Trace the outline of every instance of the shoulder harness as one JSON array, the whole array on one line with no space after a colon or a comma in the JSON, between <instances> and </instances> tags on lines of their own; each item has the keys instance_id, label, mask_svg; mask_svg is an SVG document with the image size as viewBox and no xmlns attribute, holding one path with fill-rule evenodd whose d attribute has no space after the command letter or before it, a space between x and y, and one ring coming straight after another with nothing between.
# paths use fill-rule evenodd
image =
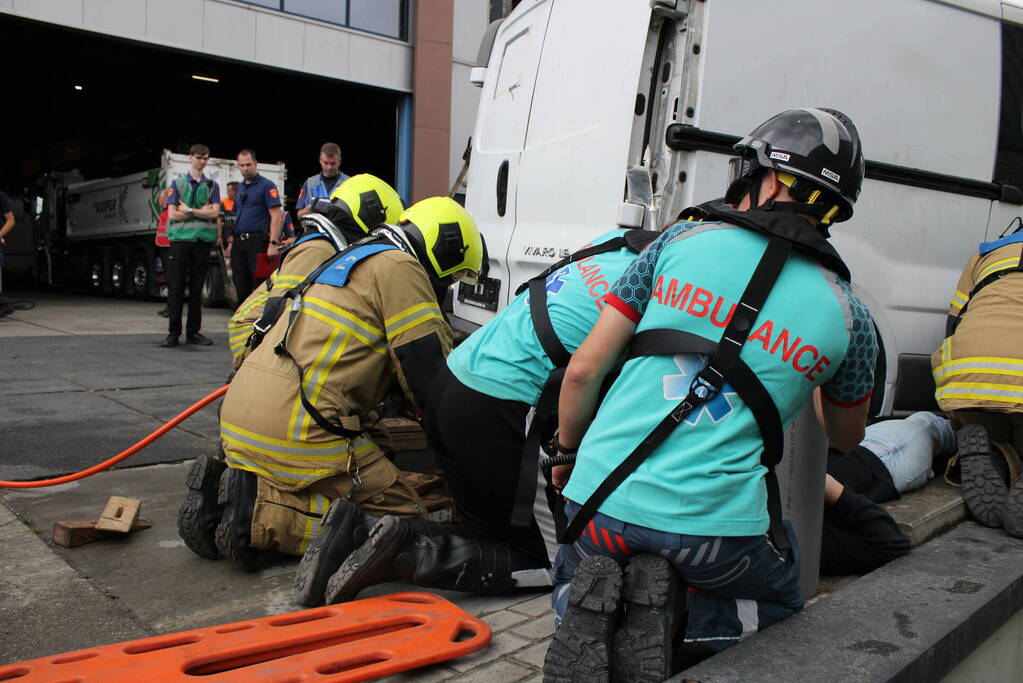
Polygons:
<instances>
[{"instance_id":1,"label":"shoulder harness","mask_svg":"<svg viewBox=\"0 0 1023 683\"><path fill-rule=\"evenodd\" d=\"M660 235L656 231L633 229L602 243L584 248L560 260L518 287L515 292L516 296L528 289L531 321L542 348L554 366L543 387L525 441L511 522L512 526L529 527L531 523L538 469L538 456L543 435L553 433L558 397L565 369L571 357L554 330L547 305L546 279L552 273L570 264L592 256L627 248L638 254Z\"/></svg>"},{"instance_id":2,"label":"shoulder harness","mask_svg":"<svg viewBox=\"0 0 1023 683\"><path fill-rule=\"evenodd\" d=\"M606 478L591 495L558 539L560 543L572 543L609 495L663 442L684 419L718 394L726 383L730 383L753 414L764 443L761 462L767 471L765 475L770 522L769 533L774 545L782 551L791 547L783 525L780 492L775 468L782 459L784 438L780 411L755 373L739 356L750 331L792 251L803 253L848 280L849 270L824 235L803 219L787 212L773 212L768 209L739 212L726 205L712 202L682 213L692 213L697 219L722 221L769 236L769 242L744 291L733 315L718 342L674 329L652 329L637 333L631 343L626 358L684 353L696 353L710 356L710 360L692 381L687 396L661 420L639 444Z\"/></svg>"}]
</instances>

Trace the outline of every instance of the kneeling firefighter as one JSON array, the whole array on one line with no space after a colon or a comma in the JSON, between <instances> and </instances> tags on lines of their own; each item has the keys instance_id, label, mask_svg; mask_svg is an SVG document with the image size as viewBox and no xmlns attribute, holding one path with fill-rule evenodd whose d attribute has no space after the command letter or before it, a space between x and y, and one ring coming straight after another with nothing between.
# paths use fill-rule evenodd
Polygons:
<instances>
[{"instance_id":1,"label":"kneeling firefighter","mask_svg":"<svg viewBox=\"0 0 1023 683\"><path fill-rule=\"evenodd\" d=\"M540 445L553 426L558 381L569 357L592 326L600 312L599 299L643 247L659 234L653 231L616 229L595 238L592 242L523 285L510 305L453 351L434 383L426 409L424 426L463 525L440 525L390 517L380 521L367 542L352 553L351 546L320 560L316 575L327 576L336 568L324 594L328 604L354 599L364 587L387 581L402 581L416 585L481 593L498 593L514 587L551 586L550 562L556 551L554 512L557 496L539 472ZM302 564L312 564L308 554Z\"/></svg>"},{"instance_id":2,"label":"kneeling firefighter","mask_svg":"<svg viewBox=\"0 0 1023 683\"><path fill-rule=\"evenodd\" d=\"M291 287L300 283L318 266L342 249L364 237L383 223L395 224L404 209L401 199L391 185L370 174L359 174L348 179L335 188L329 200L316 200L308 213L299 222L304 233L298 241L282 252L280 265L266 281L264 287L258 287L235 311L228 323L229 345L232 353L234 368L237 369L250 349L248 342L253 330L252 326L261 315L268 298L282 296Z\"/></svg>"},{"instance_id":3,"label":"kneeling firefighter","mask_svg":"<svg viewBox=\"0 0 1023 683\"><path fill-rule=\"evenodd\" d=\"M374 410L396 378L407 399L423 405L428 385L451 345L451 333L441 313L436 292L454 278L474 280L482 264L483 242L471 217L456 203L443 197L421 201L401 214L397 225L383 225L359 242L334 254L281 296L268 298L252 336L253 348L234 377L221 409L221 433L227 468L220 479L218 498L220 518L215 527L215 549L245 570L258 569L267 550L300 556L319 529L331 499L344 498L370 512L423 517L423 503L365 431L376 421ZM196 488L214 477L201 474L190 478L190 488Z\"/></svg>"}]
</instances>

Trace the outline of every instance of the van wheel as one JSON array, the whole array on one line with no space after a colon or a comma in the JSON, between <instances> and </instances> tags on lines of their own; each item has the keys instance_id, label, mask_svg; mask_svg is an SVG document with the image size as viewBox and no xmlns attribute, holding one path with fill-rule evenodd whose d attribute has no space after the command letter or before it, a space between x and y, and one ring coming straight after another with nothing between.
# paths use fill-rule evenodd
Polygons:
<instances>
[{"instance_id":1,"label":"van wheel","mask_svg":"<svg viewBox=\"0 0 1023 683\"><path fill-rule=\"evenodd\" d=\"M137 300L144 301L150 298L153 283L154 271L154 267L151 256L147 252L140 250L135 252L131 261L131 267L128 275L131 282L132 293Z\"/></svg>"}]
</instances>

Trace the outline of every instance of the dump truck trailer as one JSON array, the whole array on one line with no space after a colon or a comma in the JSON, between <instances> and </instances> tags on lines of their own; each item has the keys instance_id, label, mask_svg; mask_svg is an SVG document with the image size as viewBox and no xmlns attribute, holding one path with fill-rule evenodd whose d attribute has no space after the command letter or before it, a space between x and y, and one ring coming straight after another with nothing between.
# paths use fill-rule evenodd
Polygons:
<instances>
[{"instance_id":1,"label":"dump truck trailer","mask_svg":"<svg viewBox=\"0 0 1023 683\"><path fill-rule=\"evenodd\" d=\"M35 223L36 275L41 282L51 285L82 286L97 294L143 298L166 296L164 265L155 244L155 235L161 210L157 202L158 195L169 187L174 178L189 172L188 156L163 150L159 167L118 177L83 181L61 173L46 174L36 185L30 203ZM226 303L227 268L219 248L210 247L211 268L202 295L208 305ZM211 158L204 173L219 185L221 196L225 198L227 182L242 180L233 160ZM286 178L284 164L259 163L257 171L283 189Z\"/></svg>"}]
</instances>

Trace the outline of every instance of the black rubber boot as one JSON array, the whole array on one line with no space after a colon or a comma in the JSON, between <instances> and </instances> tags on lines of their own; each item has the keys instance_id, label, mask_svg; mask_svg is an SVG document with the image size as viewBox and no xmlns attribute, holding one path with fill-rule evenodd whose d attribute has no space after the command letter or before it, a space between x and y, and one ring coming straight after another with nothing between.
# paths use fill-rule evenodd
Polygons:
<instances>
[{"instance_id":1,"label":"black rubber boot","mask_svg":"<svg viewBox=\"0 0 1023 683\"><path fill-rule=\"evenodd\" d=\"M309 544L296 571L295 594L296 601L301 605L312 607L323 604L325 590L329 579L349 556L367 540L370 531L379 518L364 511L357 506L339 498L334 500L323 519L320 531Z\"/></svg>"},{"instance_id":2,"label":"black rubber boot","mask_svg":"<svg viewBox=\"0 0 1023 683\"><path fill-rule=\"evenodd\" d=\"M980 424L968 424L957 432L959 461L961 466L962 494L969 510L977 522L987 527L1001 527L1003 523L1003 511L1008 491L1007 476L996 465L996 459L1001 459L1001 455L993 452L987 432Z\"/></svg>"},{"instance_id":3,"label":"black rubber boot","mask_svg":"<svg viewBox=\"0 0 1023 683\"><path fill-rule=\"evenodd\" d=\"M612 664L615 675L619 680L660 682L670 678L673 652L673 643L676 626L682 619L684 609L680 600L680 581L674 567L661 556L645 553L633 557L626 568L622 596L623 617L613 639Z\"/></svg>"},{"instance_id":4,"label":"black rubber boot","mask_svg":"<svg viewBox=\"0 0 1023 683\"><path fill-rule=\"evenodd\" d=\"M331 604L353 600L366 587L394 580L419 586L486 594L496 594L513 588L516 584L510 573L520 569L532 568L535 564L509 544L476 540L463 526L385 516L372 529L367 540L345 560L329 581L325 593L326 604Z\"/></svg>"},{"instance_id":5,"label":"black rubber boot","mask_svg":"<svg viewBox=\"0 0 1023 683\"><path fill-rule=\"evenodd\" d=\"M216 530L216 545L221 555L232 560L237 567L248 572L253 572L261 568L268 553L255 550L250 547L252 518L257 489L257 480L254 474L244 470L228 467L220 479L218 500L222 509L222 516Z\"/></svg>"},{"instance_id":6,"label":"black rubber boot","mask_svg":"<svg viewBox=\"0 0 1023 683\"><path fill-rule=\"evenodd\" d=\"M201 557L214 560L220 558L215 539L216 530L221 518L218 496L219 481L226 466L222 459L200 455L191 466L186 480L187 494L179 510L177 521L178 532L187 547Z\"/></svg>"},{"instance_id":7,"label":"black rubber boot","mask_svg":"<svg viewBox=\"0 0 1023 683\"><path fill-rule=\"evenodd\" d=\"M615 560L606 556L594 555L583 559L579 565L569 587L568 608L546 654L543 679L546 683L611 681L611 642L618 618L622 580L622 570Z\"/></svg>"},{"instance_id":8,"label":"black rubber boot","mask_svg":"<svg viewBox=\"0 0 1023 683\"><path fill-rule=\"evenodd\" d=\"M1010 488L1007 495L1003 514L1003 518L1005 530L1011 535L1018 538L1023 538L1023 476L1020 476Z\"/></svg>"}]
</instances>

